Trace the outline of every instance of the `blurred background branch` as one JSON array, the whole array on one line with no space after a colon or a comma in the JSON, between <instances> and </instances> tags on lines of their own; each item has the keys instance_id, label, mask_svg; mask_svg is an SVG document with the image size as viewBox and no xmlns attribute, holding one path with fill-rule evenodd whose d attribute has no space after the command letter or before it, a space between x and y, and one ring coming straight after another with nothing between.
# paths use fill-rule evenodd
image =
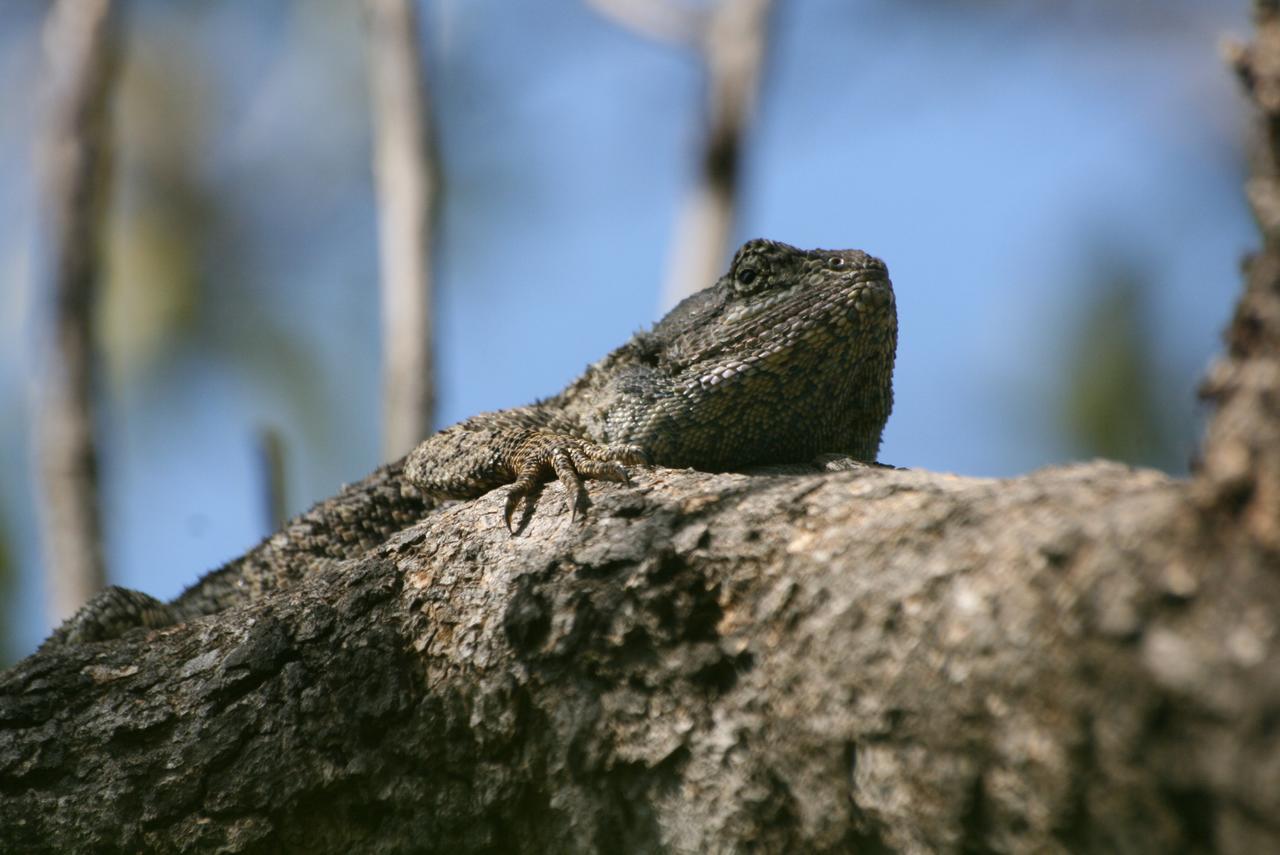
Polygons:
<instances>
[{"instance_id":1,"label":"blurred background branch","mask_svg":"<svg viewBox=\"0 0 1280 855\"><path fill-rule=\"evenodd\" d=\"M285 467L285 443L280 431L273 426L263 425L258 428L256 435L256 447L262 483L261 492L262 496L264 532L276 532L288 518L287 509Z\"/></svg>"},{"instance_id":2,"label":"blurred background branch","mask_svg":"<svg viewBox=\"0 0 1280 855\"><path fill-rule=\"evenodd\" d=\"M707 16L704 11L676 0L587 0L588 5L621 26L645 37L677 45L696 47L707 27Z\"/></svg>"},{"instance_id":3,"label":"blurred background branch","mask_svg":"<svg viewBox=\"0 0 1280 855\"><path fill-rule=\"evenodd\" d=\"M46 124L38 155L41 168L43 220L42 268L36 293L51 308L51 329L36 392L41 404L34 409L42 496L42 532L50 590L50 608L54 622L70 614L104 584L97 458L93 404L95 365L93 318L100 275L101 223L108 188L109 158L107 110L116 63L115 10L110 0L62 0L52 7L45 30L47 79Z\"/></svg>"},{"instance_id":4,"label":"blurred background branch","mask_svg":"<svg viewBox=\"0 0 1280 855\"><path fill-rule=\"evenodd\" d=\"M637 33L670 42L691 44L699 51L705 68L705 130L700 150L698 172L677 215L662 298L663 306L669 306L716 281L723 269L731 245L739 195L741 156L744 138L754 112L765 57L773 0L718 0L707 14L671 0L653 3L626 0L588 0L593 7Z\"/></svg>"},{"instance_id":5,"label":"blurred background branch","mask_svg":"<svg viewBox=\"0 0 1280 855\"><path fill-rule=\"evenodd\" d=\"M369 67L375 145L373 152L377 199L382 302L383 402L383 454L388 460L401 457L429 433L433 425L434 393L432 286L432 227L439 173L432 139L417 17L412 0L367 0Z\"/></svg>"}]
</instances>

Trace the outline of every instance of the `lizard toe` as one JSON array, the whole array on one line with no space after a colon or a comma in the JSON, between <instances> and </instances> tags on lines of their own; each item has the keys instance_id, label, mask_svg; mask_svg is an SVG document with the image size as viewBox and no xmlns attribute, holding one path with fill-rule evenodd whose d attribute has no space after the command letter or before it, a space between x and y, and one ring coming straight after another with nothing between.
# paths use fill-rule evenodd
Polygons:
<instances>
[{"instance_id":1,"label":"lizard toe","mask_svg":"<svg viewBox=\"0 0 1280 855\"><path fill-rule=\"evenodd\" d=\"M573 436L548 433L532 432L524 437L512 462L516 480L509 492L504 517L509 531L513 531L511 520L520 498L527 496L538 483L555 478L564 487L571 509L571 521L576 521L590 504L582 480L591 479L627 483L630 479L626 466L646 464L648 457L640 447L633 445L603 445Z\"/></svg>"},{"instance_id":2,"label":"lizard toe","mask_svg":"<svg viewBox=\"0 0 1280 855\"><path fill-rule=\"evenodd\" d=\"M626 468L619 463L610 461L584 460L575 462L578 473L583 477L592 479L626 483L630 482L630 475Z\"/></svg>"},{"instance_id":3,"label":"lizard toe","mask_svg":"<svg viewBox=\"0 0 1280 855\"><path fill-rule=\"evenodd\" d=\"M504 507L504 522L509 533L515 535L515 530L512 524L513 515L522 498L527 499L542 481L540 468L532 467L521 473L508 491Z\"/></svg>"}]
</instances>

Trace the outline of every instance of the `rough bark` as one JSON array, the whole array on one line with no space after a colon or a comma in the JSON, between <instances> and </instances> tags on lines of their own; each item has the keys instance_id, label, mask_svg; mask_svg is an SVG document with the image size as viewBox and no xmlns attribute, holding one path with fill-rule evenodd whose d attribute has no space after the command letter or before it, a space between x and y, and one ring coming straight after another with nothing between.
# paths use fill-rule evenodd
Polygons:
<instances>
[{"instance_id":1,"label":"rough bark","mask_svg":"<svg viewBox=\"0 0 1280 855\"><path fill-rule=\"evenodd\" d=\"M1263 239L1263 247L1245 261L1245 288L1226 334L1226 351L1214 366L1201 391L1217 407L1205 443L1203 465L1198 479L1206 508L1218 510L1239 527L1242 536L1273 552L1280 551L1280 308L1280 10L1274 0L1256 0L1257 37L1253 45L1228 47L1228 56L1258 112L1252 150L1252 176L1244 188Z\"/></svg>"},{"instance_id":2,"label":"rough bark","mask_svg":"<svg viewBox=\"0 0 1280 855\"><path fill-rule=\"evenodd\" d=\"M1223 550L1219 532L1206 525L1188 484L1106 462L997 482L902 470L741 476L659 470L631 487L601 486L587 524L567 525L558 489L548 489L526 537L506 535L499 494L441 509L364 558L248 608L112 644L92 644L26 660L0 682L0 822L14 847L258 851L490 851L725 851L757 844L767 851L1022 849L1169 851L1182 847L1251 852L1280 846L1280 745L1272 738L1280 697L1280 591L1271 568Z\"/></svg>"},{"instance_id":3,"label":"rough bark","mask_svg":"<svg viewBox=\"0 0 1280 855\"><path fill-rule=\"evenodd\" d=\"M523 536L510 538L501 524L502 494L442 507L368 554L255 604L170 629L38 655L0 678L0 848L19 850L432 851L1280 851L1280 512L1280 242L1264 216L1280 198L1263 170L1250 189L1267 235L1207 392L1217 404L1200 471L1189 482L1101 461L1001 481L869 468L825 473L783 468L749 475L656 470L627 485L591 484L594 505L584 522L569 525L560 489L549 487ZM1272 129L1279 124L1264 94L1280 91L1280 37L1264 14L1258 44L1233 56ZM1264 142L1274 160L1280 135Z\"/></svg>"}]
</instances>

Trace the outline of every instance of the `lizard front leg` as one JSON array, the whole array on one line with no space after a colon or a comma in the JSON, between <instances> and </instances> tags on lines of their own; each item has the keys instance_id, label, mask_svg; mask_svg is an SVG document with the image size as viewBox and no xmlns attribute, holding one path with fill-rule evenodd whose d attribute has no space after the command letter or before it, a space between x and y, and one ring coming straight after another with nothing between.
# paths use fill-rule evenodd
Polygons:
<instances>
[{"instance_id":1,"label":"lizard front leg","mask_svg":"<svg viewBox=\"0 0 1280 855\"><path fill-rule=\"evenodd\" d=\"M585 506L585 495L581 478L626 482L629 474L622 464L638 465L646 462L646 456L637 445L601 445L572 436L538 431L527 431L524 435L511 438L517 447L511 456L517 477L508 494L504 511L504 520L510 532L512 515L521 498L527 497L540 483L555 475L563 486L571 502L571 521L575 520Z\"/></svg>"},{"instance_id":2,"label":"lizard front leg","mask_svg":"<svg viewBox=\"0 0 1280 855\"><path fill-rule=\"evenodd\" d=\"M446 429L421 443L406 459L405 472L409 480L426 493L468 499L505 484L510 484L504 511L504 521L511 532L513 514L521 499L529 496L541 483L556 478L565 487L575 520L586 501L581 479L625 481L629 478L625 466L647 463L645 452L636 445L602 445L580 435L567 422L546 418L535 408L522 408L479 415Z\"/></svg>"}]
</instances>

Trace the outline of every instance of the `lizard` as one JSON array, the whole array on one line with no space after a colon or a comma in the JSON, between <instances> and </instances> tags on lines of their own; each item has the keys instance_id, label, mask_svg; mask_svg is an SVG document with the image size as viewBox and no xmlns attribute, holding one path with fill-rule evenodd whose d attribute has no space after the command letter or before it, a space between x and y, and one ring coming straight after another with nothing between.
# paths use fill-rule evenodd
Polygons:
<instances>
[{"instance_id":1,"label":"lizard","mask_svg":"<svg viewBox=\"0 0 1280 855\"><path fill-rule=\"evenodd\" d=\"M859 250L802 250L777 241L754 239L743 244L719 281L683 300L648 331L642 331L590 367L560 393L526 406L479 414L434 434L406 455L311 508L244 555L210 572L169 603L118 585L104 589L50 635L47 646L114 638L135 627L160 628L250 601L302 578L317 562L354 558L426 515L441 500L474 498L500 486L508 489L503 518L510 531L513 511L545 482L558 479L568 493L574 519L586 506L583 478L627 482L628 467L647 464L722 472L764 464L799 463L836 451L862 462L875 463L893 400L892 379L898 331L894 292L884 262Z\"/></svg>"}]
</instances>

